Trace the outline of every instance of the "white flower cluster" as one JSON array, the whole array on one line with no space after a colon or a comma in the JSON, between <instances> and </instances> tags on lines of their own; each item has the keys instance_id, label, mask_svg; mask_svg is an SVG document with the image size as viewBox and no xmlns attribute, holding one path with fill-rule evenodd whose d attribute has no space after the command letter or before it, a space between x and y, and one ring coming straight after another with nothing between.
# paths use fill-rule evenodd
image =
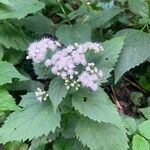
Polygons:
<instances>
[{"instance_id":1,"label":"white flower cluster","mask_svg":"<svg viewBox=\"0 0 150 150\"><path fill-rule=\"evenodd\" d=\"M42 61L46 67L49 67L52 73L56 75L61 77L65 82L66 88L69 89L73 86L77 91L81 85L85 87L87 87L94 91L97 90L98 86L98 80L103 77L103 72L99 69L97 68L93 62L89 62L86 57L86 53L89 52L99 53L104 50L103 49L102 45L98 43L94 42L88 42L81 44L75 43L66 47L62 48L63 46L57 41L52 41L51 39L45 38L40 41L35 43L30 44L29 48L28 49L28 58L33 60L34 63L39 63ZM46 57L47 50L48 48L52 50L54 52L50 59Z\"/></svg>"},{"instance_id":2,"label":"white flower cluster","mask_svg":"<svg viewBox=\"0 0 150 150\"><path fill-rule=\"evenodd\" d=\"M48 96L50 96L46 93L47 92L38 87L35 93L36 96L38 101L41 102L44 100L45 101L46 101Z\"/></svg>"}]
</instances>

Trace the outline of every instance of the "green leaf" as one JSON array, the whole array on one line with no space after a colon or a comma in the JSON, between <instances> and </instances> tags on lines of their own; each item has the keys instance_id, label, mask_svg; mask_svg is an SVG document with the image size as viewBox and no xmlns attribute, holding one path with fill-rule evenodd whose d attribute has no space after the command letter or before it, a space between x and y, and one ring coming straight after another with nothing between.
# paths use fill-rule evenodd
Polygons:
<instances>
[{"instance_id":1,"label":"green leaf","mask_svg":"<svg viewBox=\"0 0 150 150\"><path fill-rule=\"evenodd\" d=\"M88 148L84 147L83 146L80 142L74 139L66 139L62 137L58 138L57 138L53 145L53 150L90 150Z\"/></svg>"},{"instance_id":2,"label":"green leaf","mask_svg":"<svg viewBox=\"0 0 150 150\"><path fill-rule=\"evenodd\" d=\"M40 14L36 14L33 16L29 16L21 20L20 21L20 22L23 26L29 30L33 31L37 33L45 33L54 34L55 30L56 30L55 27L55 26L51 19L50 19L43 15L39 13Z\"/></svg>"},{"instance_id":3,"label":"green leaf","mask_svg":"<svg viewBox=\"0 0 150 150\"><path fill-rule=\"evenodd\" d=\"M44 85L40 82L32 80L22 81L17 80L13 80L13 82L12 83L4 84L6 85L2 86L8 90L13 91L26 91L27 90L29 92L34 92L38 89L36 88L39 87L43 89L44 89Z\"/></svg>"},{"instance_id":4,"label":"green leaf","mask_svg":"<svg viewBox=\"0 0 150 150\"><path fill-rule=\"evenodd\" d=\"M106 79L109 77L110 77L110 73L114 68L115 65L118 60L119 54L120 54L124 44L124 36L119 36L121 37L114 38L110 40L103 43L103 45L104 51L100 53L100 57L99 55L98 58L97 57L95 64L96 62L96 66L102 70L104 75L103 74L103 79L102 77L101 82L103 82L103 83L107 81Z\"/></svg>"},{"instance_id":5,"label":"green leaf","mask_svg":"<svg viewBox=\"0 0 150 150\"><path fill-rule=\"evenodd\" d=\"M28 14L34 13L42 9L43 7L44 9L44 3L40 2L37 0L29 0L31 1L23 0L9 0L10 5L3 8L4 7L0 7L0 19L2 19L15 18L20 19L24 17Z\"/></svg>"},{"instance_id":6,"label":"green leaf","mask_svg":"<svg viewBox=\"0 0 150 150\"><path fill-rule=\"evenodd\" d=\"M79 122L76 129L76 135L83 144L83 145L87 145L90 149L91 150L127 150L128 148L128 139L124 131L123 131L116 127L109 124L103 123L100 124L91 120L86 118L82 118Z\"/></svg>"},{"instance_id":7,"label":"green leaf","mask_svg":"<svg viewBox=\"0 0 150 150\"><path fill-rule=\"evenodd\" d=\"M82 43L87 41L91 41L91 28L86 24L78 24L70 26L68 25L63 25L59 27L56 31L56 35L57 37L63 44L68 45L76 43Z\"/></svg>"},{"instance_id":8,"label":"green leaf","mask_svg":"<svg viewBox=\"0 0 150 150\"><path fill-rule=\"evenodd\" d=\"M28 145L27 144L22 142L14 141L15 142L10 142L4 145L4 149L7 150L28 150Z\"/></svg>"},{"instance_id":9,"label":"green leaf","mask_svg":"<svg viewBox=\"0 0 150 150\"><path fill-rule=\"evenodd\" d=\"M117 15L121 13L123 10L119 8L116 8L115 6L115 8L102 11L103 12L99 12L91 15L90 16L87 20L86 23L92 27L90 28L104 27L106 23L107 23Z\"/></svg>"},{"instance_id":10,"label":"green leaf","mask_svg":"<svg viewBox=\"0 0 150 150\"><path fill-rule=\"evenodd\" d=\"M36 139L33 139L31 143L30 150L46 150L46 146L48 143L48 137L47 136L43 136Z\"/></svg>"},{"instance_id":11,"label":"green leaf","mask_svg":"<svg viewBox=\"0 0 150 150\"><path fill-rule=\"evenodd\" d=\"M67 94L68 90L66 88L64 84L64 82L61 78L57 77L53 79L50 84L48 92L50 99L51 100L54 111L55 113L56 111L58 106L63 99Z\"/></svg>"},{"instance_id":12,"label":"green leaf","mask_svg":"<svg viewBox=\"0 0 150 150\"><path fill-rule=\"evenodd\" d=\"M51 73L49 68L42 64L41 63L37 64L33 63L33 67L35 68L33 68L35 73L38 77L38 79L49 79L55 76Z\"/></svg>"},{"instance_id":13,"label":"green leaf","mask_svg":"<svg viewBox=\"0 0 150 150\"><path fill-rule=\"evenodd\" d=\"M150 139L150 120L146 120L148 121L145 121L139 125L139 130L140 134L144 136L145 138Z\"/></svg>"},{"instance_id":14,"label":"green leaf","mask_svg":"<svg viewBox=\"0 0 150 150\"><path fill-rule=\"evenodd\" d=\"M128 1L130 11L136 14L141 16L142 17L148 17L149 10L148 9L148 3L146 1L140 0L129 0L129 3Z\"/></svg>"},{"instance_id":15,"label":"green leaf","mask_svg":"<svg viewBox=\"0 0 150 150\"><path fill-rule=\"evenodd\" d=\"M150 120L150 107L148 107L144 108L140 109L140 110L146 118Z\"/></svg>"},{"instance_id":16,"label":"green leaf","mask_svg":"<svg viewBox=\"0 0 150 150\"><path fill-rule=\"evenodd\" d=\"M9 0L0 0L0 3L7 5L11 5L10 4Z\"/></svg>"},{"instance_id":17,"label":"green leaf","mask_svg":"<svg viewBox=\"0 0 150 150\"><path fill-rule=\"evenodd\" d=\"M0 61L2 59L4 54L3 49L3 48L0 44Z\"/></svg>"},{"instance_id":18,"label":"green leaf","mask_svg":"<svg viewBox=\"0 0 150 150\"><path fill-rule=\"evenodd\" d=\"M150 39L150 35L141 31L133 29L125 29L123 30L118 32L117 35L118 36L122 35L127 34L125 39L125 43L123 47L123 49L119 58L119 60L115 69L115 81L117 82L124 73L128 71L132 68L144 62L150 55Z\"/></svg>"},{"instance_id":19,"label":"green leaf","mask_svg":"<svg viewBox=\"0 0 150 150\"><path fill-rule=\"evenodd\" d=\"M8 92L8 91L2 88L0 88L0 112L5 111L9 111L20 110L20 109L16 104L14 99Z\"/></svg>"},{"instance_id":20,"label":"green leaf","mask_svg":"<svg viewBox=\"0 0 150 150\"><path fill-rule=\"evenodd\" d=\"M28 80L28 79L20 74L11 63L6 62L2 61L0 61L0 70L1 68L0 75L0 85L6 84L7 83L11 83L13 78L19 78L21 80Z\"/></svg>"},{"instance_id":21,"label":"green leaf","mask_svg":"<svg viewBox=\"0 0 150 150\"><path fill-rule=\"evenodd\" d=\"M75 113L68 113L64 115L62 115L61 128L62 128L61 135L67 139L70 138L75 138L75 129L79 119L79 115L78 115Z\"/></svg>"},{"instance_id":22,"label":"green leaf","mask_svg":"<svg viewBox=\"0 0 150 150\"><path fill-rule=\"evenodd\" d=\"M128 135L130 135L134 134L137 130L137 123L134 118L127 116L123 115L122 118L125 128L128 130Z\"/></svg>"},{"instance_id":23,"label":"green leaf","mask_svg":"<svg viewBox=\"0 0 150 150\"><path fill-rule=\"evenodd\" d=\"M132 149L135 150L149 150L150 148L150 146L147 140L146 140L142 137L139 135L134 135L132 143Z\"/></svg>"},{"instance_id":24,"label":"green leaf","mask_svg":"<svg viewBox=\"0 0 150 150\"><path fill-rule=\"evenodd\" d=\"M12 48L17 49L15 50L20 50L25 51L26 48L28 43L29 42L27 37L24 32L20 29L16 27L10 23L8 22L4 22L6 23L1 23L0 26L0 44L1 44L7 48L7 49Z\"/></svg>"},{"instance_id":25,"label":"green leaf","mask_svg":"<svg viewBox=\"0 0 150 150\"><path fill-rule=\"evenodd\" d=\"M143 93L139 92L132 92L130 97L131 97L132 102L136 105L139 106L141 105L142 97L143 97Z\"/></svg>"},{"instance_id":26,"label":"green leaf","mask_svg":"<svg viewBox=\"0 0 150 150\"><path fill-rule=\"evenodd\" d=\"M146 69L149 70L149 72L148 70L145 74L141 75L140 74L139 80L140 81L138 81L140 86L144 89L150 92L150 80L148 79L150 79L150 68Z\"/></svg>"},{"instance_id":27,"label":"green leaf","mask_svg":"<svg viewBox=\"0 0 150 150\"><path fill-rule=\"evenodd\" d=\"M14 49L9 49L4 51L3 61L6 61L15 64L13 65L19 64L24 57L24 52L23 51L19 51Z\"/></svg>"},{"instance_id":28,"label":"green leaf","mask_svg":"<svg viewBox=\"0 0 150 150\"><path fill-rule=\"evenodd\" d=\"M120 117L115 107L111 101L110 100L106 93L101 89L99 91L93 92L85 90L81 90L72 96L72 101L73 105L75 108L77 110L82 114L85 116L90 117L88 118L95 120L93 121L98 121L99 123L103 122L108 123L110 123L122 129L123 129L123 125Z\"/></svg>"},{"instance_id":29,"label":"green leaf","mask_svg":"<svg viewBox=\"0 0 150 150\"><path fill-rule=\"evenodd\" d=\"M49 102L51 101L41 102L43 103L38 102L36 98L34 93L29 93L28 95L24 96L20 104L24 109L21 111L17 111L11 114L10 115L7 119L4 124L0 129L0 143L5 143L11 141L17 140L19 141L23 140L24 141L28 139L30 140L34 138L37 138L45 134L46 135L48 135L50 131L54 132L56 128L60 126L60 114L57 110L57 113L54 115L51 103Z\"/></svg>"}]
</instances>

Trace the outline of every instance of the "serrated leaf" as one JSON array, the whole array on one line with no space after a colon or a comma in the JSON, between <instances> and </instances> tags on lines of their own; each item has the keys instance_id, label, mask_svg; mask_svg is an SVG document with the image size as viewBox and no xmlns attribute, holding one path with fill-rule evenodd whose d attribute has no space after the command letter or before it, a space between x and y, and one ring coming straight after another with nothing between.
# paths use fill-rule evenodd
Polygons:
<instances>
[{"instance_id":1,"label":"serrated leaf","mask_svg":"<svg viewBox=\"0 0 150 150\"><path fill-rule=\"evenodd\" d=\"M146 118L150 120L150 107L148 107L144 108L140 109L140 110Z\"/></svg>"},{"instance_id":2,"label":"serrated leaf","mask_svg":"<svg viewBox=\"0 0 150 150\"><path fill-rule=\"evenodd\" d=\"M43 136L36 139L33 139L31 143L31 145L29 149L32 150L46 150L46 145L48 142L48 137L47 136Z\"/></svg>"},{"instance_id":3,"label":"serrated leaf","mask_svg":"<svg viewBox=\"0 0 150 150\"><path fill-rule=\"evenodd\" d=\"M9 111L20 110L20 109L16 104L14 99L8 92L8 91L2 88L0 88L0 112L5 111Z\"/></svg>"},{"instance_id":4,"label":"serrated leaf","mask_svg":"<svg viewBox=\"0 0 150 150\"><path fill-rule=\"evenodd\" d=\"M27 29L31 31L33 31L37 33L45 33L54 34L54 33L56 29L54 28L56 28L54 24L51 19L50 19L43 15L39 13L40 14L36 14L33 16L29 16L20 20L20 23Z\"/></svg>"},{"instance_id":5,"label":"serrated leaf","mask_svg":"<svg viewBox=\"0 0 150 150\"><path fill-rule=\"evenodd\" d=\"M64 84L64 82L61 78L57 77L53 79L50 84L48 92L50 99L51 100L54 111L55 113L56 111L58 106L63 99L67 94L68 90L66 88Z\"/></svg>"},{"instance_id":6,"label":"serrated leaf","mask_svg":"<svg viewBox=\"0 0 150 150\"><path fill-rule=\"evenodd\" d=\"M58 138L57 138L53 145L53 150L90 150L88 148L84 147L83 146L80 142L74 139L66 139L62 137Z\"/></svg>"},{"instance_id":7,"label":"serrated leaf","mask_svg":"<svg viewBox=\"0 0 150 150\"><path fill-rule=\"evenodd\" d=\"M36 64L34 63L33 65L35 74L38 76L38 79L49 79L53 77L54 75L50 72L50 68L49 70L45 65L41 64Z\"/></svg>"},{"instance_id":8,"label":"serrated leaf","mask_svg":"<svg viewBox=\"0 0 150 150\"><path fill-rule=\"evenodd\" d=\"M137 131L137 127L138 127L137 123L134 118L127 116L123 115L122 118L125 128L128 130L128 135L132 135L133 134Z\"/></svg>"},{"instance_id":9,"label":"serrated leaf","mask_svg":"<svg viewBox=\"0 0 150 150\"><path fill-rule=\"evenodd\" d=\"M122 129L124 129L123 126L122 121L115 107L111 101L110 100L106 93L101 89L99 91L93 92L85 90L81 90L77 93L72 96L72 101L73 105L75 108L77 110L82 114L85 116L90 117L88 118L95 120L93 121L98 121L99 123L103 122L112 124Z\"/></svg>"},{"instance_id":10,"label":"serrated leaf","mask_svg":"<svg viewBox=\"0 0 150 150\"><path fill-rule=\"evenodd\" d=\"M103 12L99 12L91 15L90 16L87 20L86 23L92 27L90 28L104 27L105 24L107 23L117 15L121 13L123 10L120 8L115 8L117 7L110 9L102 11Z\"/></svg>"},{"instance_id":11,"label":"serrated leaf","mask_svg":"<svg viewBox=\"0 0 150 150\"><path fill-rule=\"evenodd\" d=\"M135 150L149 150L150 149L150 145L149 145L148 141L139 135L134 135L132 143L132 149Z\"/></svg>"},{"instance_id":12,"label":"serrated leaf","mask_svg":"<svg viewBox=\"0 0 150 150\"><path fill-rule=\"evenodd\" d=\"M13 82L12 83L4 84L6 85L2 86L8 90L15 91L22 91L27 90L29 92L34 92L38 89L36 88L39 87L43 89L44 89L44 85L40 82L32 80L24 81L13 80Z\"/></svg>"},{"instance_id":13,"label":"serrated leaf","mask_svg":"<svg viewBox=\"0 0 150 150\"><path fill-rule=\"evenodd\" d=\"M11 63L6 62L2 61L0 61L0 85L6 84L7 83L11 83L13 78L19 78L21 80L27 80L29 79L25 77L20 74Z\"/></svg>"},{"instance_id":14,"label":"serrated leaf","mask_svg":"<svg viewBox=\"0 0 150 150\"><path fill-rule=\"evenodd\" d=\"M43 7L44 9L44 3L40 2L37 0L29 0L31 1L23 0L9 0L10 5L6 7L2 8L4 7L0 7L0 19L2 19L15 18L20 19L24 17L28 14L34 13L42 9Z\"/></svg>"},{"instance_id":15,"label":"serrated leaf","mask_svg":"<svg viewBox=\"0 0 150 150\"><path fill-rule=\"evenodd\" d=\"M119 60L115 69L115 81L117 82L125 72L129 71L132 68L144 62L150 55L150 44L149 46L150 40L150 35L141 31L133 29L125 29L123 30L118 32L117 35L118 36L126 34L125 41L123 48L123 49L120 55Z\"/></svg>"},{"instance_id":16,"label":"serrated leaf","mask_svg":"<svg viewBox=\"0 0 150 150\"><path fill-rule=\"evenodd\" d=\"M10 23L8 22L4 23L1 23L0 26L0 44L6 47L7 49L12 48L17 49L15 50L20 50L24 51L25 50L28 43L28 39L24 32L20 29L17 28Z\"/></svg>"},{"instance_id":17,"label":"serrated leaf","mask_svg":"<svg viewBox=\"0 0 150 150\"><path fill-rule=\"evenodd\" d=\"M124 36L119 36L121 37L114 38L110 40L103 43L103 45L104 51L99 54L101 55L97 57L95 62L97 67L101 69L103 72L103 79L102 77L101 82L103 82L103 83L107 81L106 79L110 77L110 74L118 60L119 56L119 54L120 54L124 44Z\"/></svg>"},{"instance_id":18,"label":"serrated leaf","mask_svg":"<svg viewBox=\"0 0 150 150\"><path fill-rule=\"evenodd\" d=\"M14 49L8 49L10 50L5 50L4 52L3 61L6 61L11 63L15 65L20 63L20 62L24 57L24 52L23 51L19 51Z\"/></svg>"},{"instance_id":19,"label":"serrated leaf","mask_svg":"<svg viewBox=\"0 0 150 150\"><path fill-rule=\"evenodd\" d=\"M129 3L128 1L130 11L136 14L141 16L142 17L148 17L149 10L148 9L148 3L146 1L140 0L129 0Z\"/></svg>"},{"instance_id":20,"label":"serrated leaf","mask_svg":"<svg viewBox=\"0 0 150 150\"><path fill-rule=\"evenodd\" d=\"M75 129L79 119L79 116L75 113L68 113L64 115L62 115L61 127L62 129L61 133L63 137L67 139L71 138L75 138Z\"/></svg>"},{"instance_id":21,"label":"serrated leaf","mask_svg":"<svg viewBox=\"0 0 150 150\"><path fill-rule=\"evenodd\" d=\"M86 118L82 118L79 122L76 129L76 135L79 140L84 144L82 145L87 145L90 149L91 150L127 150L128 148L128 139L125 132L116 127L109 124L104 123L98 124L100 123L95 122L92 120Z\"/></svg>"},{"instance_id":22,"label":"serrated leaf","mask_svg":"<svg viewBox=\"0 0 150 150\"><path fill-rule=\"evenodd\" d=\"M81 43L89 41L91 41L91 28L86 24L78 24L70 26L68 25L63 25L59 27L56 31L56 35L60 42L61 41L63 44L68 45L76 43Z\"/></svg>"},{"instance_id":23,"label":"serrated leaf","mask_svg":"<svg viewBox=\"0 0 150 150\"><path fill-rule=\"evenodd\" d=\"M36 98L34 93L30 93L24 97L23 98L20 104L24 109L21 111L17 111L11 114L10 115L7 119L4 124L0 129L0 143L5 143L9 141L13 141L16 140L20 141L22 140L24 141L28 139L30 140L34 138L37 138L45 134L46 136L50 131L54 132L56 128L60 126L60 113L57 111L54 115L51 103L49 102L51 101L41 102L43 103L38 102Z\"/></svg>"},{"instance_id":24,"label":"serrated leaf","mask_svg":"<svg viewBox=\"0 0 150 150\"><path fill-rule=\"evenodd\" d=\"M145 121L139 125L139 131L141 135L148 139L150 139L150 120L146 120L148 121Z\"/></svg>"},{"instance_id":25,"label":"serrated leaf","mask_svg":"<svg viewBox=\"0 0 150 150\"><path fill-rule=\"evenodd\" d=\"M28 144L22 142L14 141L15 142L10 142L4 145L4 149L7 150L28 150Z\"/></svg>"}]
</instances>

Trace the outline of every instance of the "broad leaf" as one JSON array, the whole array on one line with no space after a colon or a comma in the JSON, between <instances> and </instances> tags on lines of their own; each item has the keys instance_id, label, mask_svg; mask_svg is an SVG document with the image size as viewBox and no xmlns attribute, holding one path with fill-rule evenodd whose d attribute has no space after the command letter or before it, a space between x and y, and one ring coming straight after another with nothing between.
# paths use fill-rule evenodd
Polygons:
<instances>
[{"instance_id":1,"label":"broad leaf","mask_svg":"<svg viewBox=\"0 0 150 150\"><path fill-rule=\"evenodd\" d=\"M146 118L150 120L150 107L148 107L144 108L140 109L140 110Z\"/></svg>"},{"instance_id":2,"label":"broad leaf","mask_svg":"<svg viewBox=\"0 0 150 150\"><path fill-rule=\"evenodd\" d=\"M10 4L9 0L0 0L0 3L7 5L11 5Z\"/></svg>"},{"instance_id":3,"label":"broad leaf","mask_svg":"<svg viewBox=\"0 0 150 150\"><path fill-rule=\"evenodd\" d=\"M115 107L111 101L110 100L106 93L101 89L99 91L93 92L85 90L81 90L77 93L73 95L72 100L73 105L75 108L77 110L82 114L85 116L90 117L88 118L95 120L93 121L98 121L99 123L103 122L110 123L114 125L119 127L119 128L123 129L123 125L120 117Z\"/></svg>"},{"instance_id":4,"label":"broad leaf","mask_svg":"<svg viewBox=\"0 0 150 150\"><path fill-rule=\"evenodd\" d=\"M53 145L53 150L90 150L88 148L84 147L83 146L80 142L74 139L66 139L62 137L58 138L57 138Z\"/></svg>"},{"instance_id":5,"label":"broad leaf","mask_svg":"<svg viewBox=\"0 0 150 150\"><path fill-rule=\"evenodd\" d=\"M7 83L11 83L13 78L19 78L21 80L27 80L27 78L21 75L15 68L12 64L7 62L1 61L0 62L0 85L6 84Z\"/></svg>"},{"instance_id":6,"label":"broad leaf","mask_svg":"<svg viewBox=\"0 0 150 150\"><path fill-rule=\"evenodd\" d=\"M75 138L75 129L79 119L80 118L79 115L78 115L75 113L69 113L62 115L61 127L62 127L61 135L67 139L70 138Z\"/></svg>"},{"instance_id":7,"label":"broad leaf","mask_svg":"<svg viewBox=\"0 0 150 150\"><path fill-rule=\"evenodd\" d=\"M57 77L58 78L55 78L51 81L48 92L50 99L52 103L53 109L54 107L54 112L56 112L58 106L63 99L67 94L68 90L66 88L64 84L64 82L61 78Z\"/></svg>"},{"instance_id":8,"label":"broad leaf","mask_svg":"<svg viewBox=\"0 0 150 150\"><path fill-rule=\"evenodd\" d=\"M4 124L0 129L0 143L5 143L9 141L13 141L16 140L20 141L22 140L24 141L28 139L31 140L31 139L39 137L43 135L43 134L48 135L50 131L54 132L56 128L60 126L60 115L58 111L56 111L58 112L54 115L51 103L50 102L50 101L40 103L37 100L34 93L31 93L25 96L24 96L20 104L20 105L25 109L21 111L17 111L11 114L7 119Z\"/></svg>"},{"instance_id":9,"label":"broad leaf","mask_svg":"<svg viewBox=\"0 0 150 150\"><path fill-rule=\"evenodd\" d=\"M93 15L89 15L91 16L87 19L86 23L92 27L90 28L104 27L106 23L107 23L117 15L121 13L123 10L119 8L116 8L115 6L115 8L102 11L103 12L99 12L95 14L93 12Z\"/></svg>"},{"instance_id":10,"label":"broad leaf","mask_svg":"<svg viewBox=\"0 0 150 150\"><path fill-rule=\"evenodd\" d=\"M150 39L150 35L141 31L133 29L126 29L119 32L118 32L117 36L123 35L127 34L125 39L125 43L123 47L123 49L119 58L119 60L115 69L115 81L117 82L124 73L128 71L132 68L144 62L150 55Z\"/></svg>"},{"instance_id":11,"label":"broad leaf","mask_svg":"<svg viewBox=\"0 0 150 150\"><path fill-rule=\"evenodd\" d=\"M120 54L123 47L124 41L124 36L120 37L114 38L110 40L103 43L103 45L104 51L100 53L100 57L99 55L98 58L97 57L95 64L96 62L96 66L102 70L104 75L103 74L103 79L102 77L101 82L106 82L106 79L111 76L110 75L111 71L113 70L116 63L118 61L119 55Z\"/></svg>"},{"instance_id":12,"label":"broad leaf","mask_svg":"<svg viewBox=\"0 0 150 150\"><path fill-rule=\"evenodd\" d=\"M82 145L87 145L90 149L91 150L127 150L128 148L128 139L124 131L123 131L116 127L109 124L103 123L100 124L91 120L86 118L82 118L79 122L76 129L76 135L79 140L84 144Z\"/></svg>"},{"instance_id":13,"label":"broad leaf","mask_svg":"<svg viewBox=\"0 0 150 150\"><path fill-rule=\"evenodd\" d=\"M24 57L24 52L23 51L19 51L14 49L9 49L4 51L3 61L6 61L11 63L15 65L20 63L21 61Z\"/></svg>"},{"instance_id":14,"label":"broad leaf","mask_svg":"<svg viewBox=\"0 0 150 150\"><path fill-rule=\"evenodd\" d=\"M8 111L19 110L21 109L16 105L14 98L8 93L8 91L2 88L0 88L0 112L4 111Z\"/></svg>"},{"instance_id":15,"label":"broad leaf","mask_svg":"<svg viewBox=\"0 0 150 150\"><path fill-rule=\"evenodd\" d=\"M28 144L23 142L13 141L15 142L8 142L8 143L4 145L4 149L7 150L28 150Z\"/></svg>"},{"instance_id":16,"label":"broad leaf","mask_svg":"<svg viewBox=\"0 0 150 150\"><path fill-rule=\"evenodd\" d=\"M49 68L44 65L40 63L38 64L34 64L33 62L33 68L35 73L38 77L38 79L49 79L53 77L54 75L51 73Z\"/></svg>"},{"instance_id":17,"label":"broad leaf","mask_svg":"<svg viewBox=\"0 0 150 150\"><path fill-rule=\"evenodd\" d=\"M135 150L149 150L150 148L150 146L147 140L146 140L142 137L139 135L134 135L132 143L132 149Z\"/></svg>"},{"instance_id":18,"label":"broad leaf","mask_svg":"<svg viewBox=\"0 0 150 150\"><path fill-rule=\"evenodd\" d=\"M136 14L141 16L142 17L148 17L149 10L148 9L148 3L146 1L140 0L129 0L129 7L130 11Z\"/></svg>"},{"instance_id":19,"label":"broad leaf","mask_svg":"<svg viewBox=\"0 0 150 150\"><path fill-rule=\"evenodd\" d=\"M55 26L51 19L50 19L45 16L41 14L37 14L33 16L29 16L21 20L20 22L23 26L29 30L33 31L37 33L45 33L54 34L55 30Z\"/></svg>"},{"instance_id":20,"label":"broad leaf","mask_svg":"<svg viewBox=\"0 0 150 150\"><path fill-rule=\"evenodd\" d=\"M132 134L136 133L138 125L137 124L136 120L133 118L128 116L122 115L122 118L124 125L128 132L128 135L132 135Z\"/></svg>"},{"instance_id":21,"label":"broad leaf","mask_svg":"<svg viewBox=\"0 0 150 150\"><path fill-rule=\"evenodd\" d=\"M139 130L140 134L147 138L148 139L150 139L150 120L146 120L148 121L145 121L139 125Z\"/></svg>"},{"instance_id":22,"label":"broad leaf","mask_svg":"<svg viewBox=\"0 0 150 150\"><path fill-rule=\"evenodd\" d=\"M8 90L13 91L23 91L27 90L29 92L34 92L38 89L36 88L39 87L43 89L44 89L44 85L40 82L32 80L22 81L15 80L11 83L9 83L2 86Z\"/></svg>"},{"instance_id":23,"label":"broad leaf","mask_svg":"<svg viewBox=\"0 0 150 150\"><path fill-rule=\"evenodd\" d=\"M22 30L17 28L10 23L8 22L4 23L1 23L0 26L0 44L6 47L7 49L12 48L17 49L15 50L20 50L25 51L26 48L28 43L28 39L27 37Z\"/></svg>"},{"instance_id":24,"label":"broad leaf","mask_svg":"<svg viewBox=\"0 0 150 150\"><path fill-rule=\"evenodd\" d=\"M0 19L2 19L15 18L20 19L24 17L28 14L34 13L42 9L43 7L44 9L44 3L40 2L37 0L28 0L30 1L24 0L9 0L9 3L10 5L3 8L4 7L0 7Z\"/></svg>"},{"instance_id":25,"label":"broad leaf","mask_svg":"<svg viewBox=\"0 0 150 150\"><path fill-rule=\"evenodd\" d=\"M91 41L91 28L86 24L78 24L70 26L66 25L63 25L59 27L56 31L56 35L57 37L63 44L68 45L76 43L82 43L87 41Z\"/></svg>"}]
</instances>

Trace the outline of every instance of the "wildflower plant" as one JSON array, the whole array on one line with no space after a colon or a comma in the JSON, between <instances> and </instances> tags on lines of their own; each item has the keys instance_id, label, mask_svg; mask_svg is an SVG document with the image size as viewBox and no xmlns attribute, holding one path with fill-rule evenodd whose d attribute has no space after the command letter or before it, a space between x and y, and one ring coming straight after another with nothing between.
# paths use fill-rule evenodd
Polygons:
<instances>
[{"instance_id":1,"label":"wildflower plant","mask_svg":"<svg viewBox=\"0 0 150 150\"><path fill-rule=\"evenodd\" d=\"M76 140L78 143L91 149L99 149L105 145L104 143L98 143L95 141L93 146L89 141L93 138L92 133L100 139L102 135L100 134L96 135L96 132L104 132L104 136L108 139L109 135L105 134L105 130L112 131L120 137L122 142L118 142L116 138L115 142L119 145L114 146L114 150L120 150L121 145L125 145L122 150L124 150L128 147L126 142L127 140L126 133L119 115L115 107L103 89L102 84L106 82L116 63L124 43L124 37L117 37L103 43L91 42L88 41L83 43L75 43L65 46L59 41L48 38L43 38L30 44L27 49L27 55L26 59L31 61L37 78L43 81L48 81L46 85L39 87L32 92L22 97L22 100L19 105L23 109L13 113L9 116L0 130L0 140L4 143L15 140L22 140L24 141L28 139L39 138L43 135L48 137L60 133L62 137ZM107 147L111 147L111 141L107 141ZM20 135L23 129L27 131ZM69 122L70 126L66 127Z\"/></svg>"},{"instance_id":2,"label":"wildflower plant","mask_svg":"<svg viewBox=\"0 0 150 150\"><path fill-rule=\"evenodd\" d=\"M4 149L43 150L51 149L54 150L127 150L131 149L136 150L150 150L150 127L149 88L150 34L149 23L150 25L150 0L107 0L103 1L63 0L0 0L0 119L1 123L0 132L0 144ZM123 79L118 82L117 86L113 86L122 76L126 71L129 71ZM144 62L146 62L134 70L129 70ZM132 115L131 117L124 115L125 113ZM125 88L125 91L120 91ZM120 110L119 112L116 107Z\"/></svg>"},{"instance_id":3,"label":"wildflower plant","mask_svg":"<svg viewBox=\"0 0 150 150\"><path fill-rule=\"evenodd\" d=\"M74 45L70 45L66 47L61 46L61 45L58 41L54 41L50 39L46 38L43 39L37 42L31 43L28 49L28 54L27 59L32 59L33 63L37 64L41 63L47 67L47 70L53 74L57 76L58 76L65 81L66 89L69 89L68 90L72 87L73 87L77 90L78 90L80 86L86 87L92 89L90 90L96 91L98 88L98 79L102 78L103 74L102 70L98 69L89 57L92 53L96 54L102 52L103 48L99 43L87 42L83 44L81 44L75 43Z\"/></svg>"}]
</instances>

